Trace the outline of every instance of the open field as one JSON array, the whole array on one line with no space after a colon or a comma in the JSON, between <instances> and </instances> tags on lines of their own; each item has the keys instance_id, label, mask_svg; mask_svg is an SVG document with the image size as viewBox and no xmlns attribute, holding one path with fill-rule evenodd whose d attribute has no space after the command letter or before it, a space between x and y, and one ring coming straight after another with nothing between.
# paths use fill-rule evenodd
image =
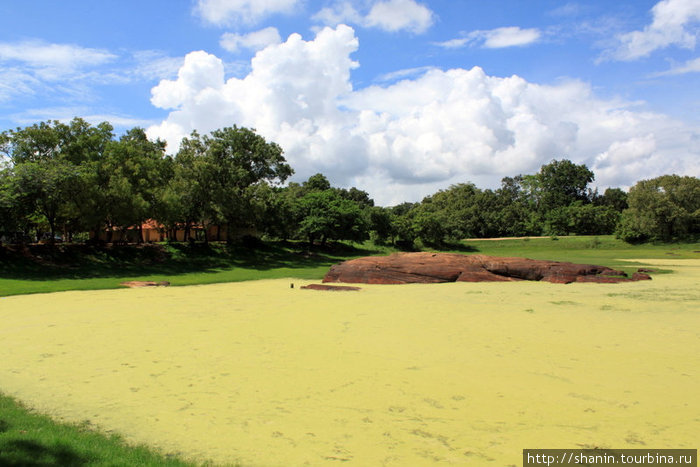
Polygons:
<instances>
[{"instance_id":1,"label":"open field","mask_svg":"<svg viewBox=\"0 0 700 467\"><path fill-rule=\"evenodd\" d=\"M306 252L303 245L270 242L249 248L240 245L212 244L208 247L201 245L191 247L185 244L150 244L139 246L135 245L97 248L85 245L60 245L52 249L47 245L32 246L29 253L0 248L0 296L74 290L98 290L120 288L120 282L135 280L148 281L168 280L174 286L203 284L292 277L307 279L321 278L332 264L348 257L378 254L381 250L373 246L369 249L341 245L332 252L316 251Z\"/></svg>"},{"instance_id":2,"label":"open field","mask_svg":"<svg viewBox=\"0 0 700 467\"><path fill-rule=\"evenodd\" d=\"M169 244L100 248L78 245L60 245L55 250L43 245L36 249L30 257L0 248L0 296L74 290L98 290L119 288L121 282L134 280L149 281L169 280L173 286L207 284L291 277L313 280L321 279L332 264L354 257L393 253L394 248L372 244L338 244L325 250L308 251L305 243L268 242L251 249L237 245L211 244L209 248L199 245L193 248L183 244ZM632 272L639 266L624 260L634 259L673 258L700 259L700 243L655 244L631 245L609 236L570 236L572 237L492 240L472 240L446 248L452 251L500 256L515 256L603 265Z\"/></svg>"},{"instance_id":3,"label":"open field","mask_svg":"<svg viewBox=\"0 0 700 467\"><path fill-rule=\"evenodd\" d=\"M478 283L388 286L366 286L358 293L326 293L298 289L306 281L284 279L172 288L70 292L0 298L0 389L42 412L67 421L87 421L105 431L121 433L127 440L146 444L193 459L254 466L285 465L414 465L520 465L523 447L696 448L700 422L700 261L671 257L665 260L639 260L674 272L656 275L653 281L618 284Z\"/></svg>"}]
</instances>

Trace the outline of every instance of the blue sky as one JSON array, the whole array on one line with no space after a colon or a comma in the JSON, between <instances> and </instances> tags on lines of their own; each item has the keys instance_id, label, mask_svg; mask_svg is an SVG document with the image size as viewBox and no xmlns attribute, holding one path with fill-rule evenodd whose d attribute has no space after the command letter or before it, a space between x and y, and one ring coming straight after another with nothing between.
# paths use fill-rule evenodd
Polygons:
<instances>
[{"instance_id":1,"label":"blue sky","mask_svg":"<svg viewBox=\"0 0 700 467\"><path fill-rule=\"evenodd\" d=\"M545 1L399 0L196 0L102 1L4 0L0 5L0 130L52 119L85 118L92 122L111 121L119 132L137 125L148 129L149 135L166 139L173 153L180 139L194 129L204 132L235 124L252 127L282 145L299 181L322 171L337 185L363 187L382 204L418 199L450 184L471 181L482 187L497 187L502 176L533 172L552 159L566 157L593 168L598 186L629 186L640 179L670 173L700 175L700 0Z\"/></svg>"}]
</instances>

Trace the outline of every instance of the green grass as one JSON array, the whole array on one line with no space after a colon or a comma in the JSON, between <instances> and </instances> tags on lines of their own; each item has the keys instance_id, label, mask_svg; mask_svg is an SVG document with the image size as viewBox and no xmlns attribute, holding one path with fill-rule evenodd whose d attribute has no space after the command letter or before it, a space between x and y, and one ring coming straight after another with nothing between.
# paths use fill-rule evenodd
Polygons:
<instances>
[{"instance_id":1,"label":"green grass","mask_svg":"<svg viewBox=\"0 0 700 467\"><path fill-rule=\"evenodd\" d=\"M573 236L565 237L498 240L494 241L483 240L465 241L455 250L497 256L512 256L561 261L585 264L596 264L622 270L629 273L634 271L644 263L633 263L623 260L636 259L700 259L700 243L645 244L637 245L628 244L612 236Z\"/></svg>"},{"instance_id":2,"label":"green grass","mask_svg":"<svg viewBox=\"0 0 700 467\"><path fill-rule=\"evenodd\" d=\"M0 394L0 466L15 467L32 467L65 466L76 467L89 466L93 467L142 466L184 467L197 465L177 458L177 456L162 454L143 446L130 446L117 436L99 433L86 424L76 425L57 423L46 416L34 413L10 397Z\"/></svg>"},{"instance_id":3,"label":"green grass","mask_svg":"<svg viewBox=\"0 0 700 467\"><path fill-rule=\"evenodd\" d=\"M53 248L46 246L35 246L30 251L0 250L0 297L13 295L74 290L97 290L118 288L121 282L134 280L149 281L169 281L172 286L193 285L289 277L314 280L322 278L332 264L342 261L348 258L382 253L387 250L371 246L338 244L330 248L307 251L303 244L269 242L250 248L239 245L211 244L207 247L202 245L169 244L99 248L81 245L63 245Z\"/></svg>"},{"instance_id":4,"label":"green grass","mask_svg":"<svg viewBox=\"0 0 700 467\"><path fill-rule=\"evenodd\" d=\"M118 288L120 283L128 280L168 281L174 286L206 284L289 277L312 280L320 280L332 264L354 257L392 253L394 249L367 243L360 245L337 244L330 248L308 251L302 243L267 242L251 248L218 244L190 246L182 244L170 244L100 248L78 245L65 245L56 247L36 246L30 252L0 249L0 297L13 295L74 290L94 290ZM620 261L624 259L683 258L700 258L700 243L654 244L631 245L609 236L585 237L571 237L468 241L446 248L451 251L499 256L514 256L602 265L633 273L641 264Z\"/></svg>"}]
</instances>

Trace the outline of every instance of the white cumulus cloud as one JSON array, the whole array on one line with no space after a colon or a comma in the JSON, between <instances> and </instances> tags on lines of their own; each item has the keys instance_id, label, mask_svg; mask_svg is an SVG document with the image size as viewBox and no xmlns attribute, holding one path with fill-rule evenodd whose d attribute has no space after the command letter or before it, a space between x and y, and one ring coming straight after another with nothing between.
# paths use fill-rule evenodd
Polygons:
<instances>
[{"instance_id":1,"label":"white cumulus cloud","mask_svg":"<svg viewBox=\"0 0 700 467\"><path fill-rule=\"evenodd\" d=\"M281 37L278 31L275 27L268 27L261 30L252 32L247 34L227 33L223 34L220 41L220 45L226 50L232 52L236 52L242 48L254 51L261 50L270 45L281 43Z\"/></svg>"},{"instance_id":2,"label":"white cumulus cloud","mask_svg":"<svg viewBox=\"0 0 700 467\"><path fill-rule=\"evenodd\" d=\"M252 59L250 73L243 78L225 78L223 64L219 58L201 51L188 54L176 80L164 80L153 89L153 105L172 110L166 119L148 130L150 136L167 139L171 153L177 150L180 139L196 129L202 133L234 124L255 128L265 137L280 144L296 173L295 180L304 180L318 171L327 175L334 184L364 188L382 205L418 199L450 184L471 181L482 187L497 187L502 177L534 172L553 159L567 158L587 165L596 173L598 186L628 186L640 179L671 172L698 175L700 129L659 114L639 110L624 101L597 98L587 83L572 81L549 85L534 84L516 76L504 78L487 75L481 68L442 70L432 68L417 76L409 74L399 82L356 90L351 86L350 71L358 65L350 56L360 47L352 29L343 25L321 30L313 40L306 41L295 33L285 42L265 48Z\"/></svg>"},{"instance_id":3,"label":"white cumulus cloud","mask_svg":"<svg viewBox=\"0 0 700 467\"><path fill-rule=\"evenodd\" d=\"M390 32L394 32L406 30L418 34L423 33L431 27L435 20L435 14L425 5L412 0L383 0L373 2L367 11L360 13L353 2L345 1L337 1L329 7L324 8L314 15L313 19L327 25L334 26L344 23L356 24L364 27L375 28Z\"/></svg>"},{"instance_id":4,"label":"white cumulus cloud","mask_svg":"<svg viewBox=\"0 0 700 467\"><path fill-rule=\"evenodd\" d=\"M691 50L695 47L700 30L700 2L696 0L661 0L651 10L653 21L642 30L628 32L617 37L618 44L615 48L604 53L603 58L629 61L645 57L657 50L673 45Z\"/></svg>"},{"instance_id":5,"label":"white cumulus cloud","mask_svg":"<svg viewBox=\"0 0 700 467\"><path fill-rule=\"evenodd\" d=\"M224 26L239 22L253 24L272 14L279 13L289 13L301 2L298 0L197 0L195 11L207 22L217 26Z\"/></svg>"},{"instance_id":6,"label":"white cumulus cloud","mask_svg":"<svg viewBox=\"0 0 700 467\"><path fill-rule=\"evenodd\" d=\"M378 2L374 4L366 18L367 24L372 27L376 27L388 31L408 30L417 33L425 32L433 23L433 14L431 10L424 5L418 3L413 0L389 0Z\"/></svg>"}]
</instances>

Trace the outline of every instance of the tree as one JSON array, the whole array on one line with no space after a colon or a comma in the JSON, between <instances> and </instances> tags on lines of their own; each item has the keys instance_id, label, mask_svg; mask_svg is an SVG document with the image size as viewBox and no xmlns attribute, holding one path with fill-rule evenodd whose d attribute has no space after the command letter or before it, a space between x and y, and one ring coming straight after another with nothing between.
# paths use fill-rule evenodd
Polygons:
<instances>
[{"instance_id":1,"label":"tree","mask_svg":"<svg viewBox=\"0 0 700 467\"><path fill-rule=\"evenodd\" d=\"M655 240L668 242L676 239L693 238L700 234L700 179L689 176L666 175L649 180L642 180L630 189L628 197L629 208L624 211L616 232L619 238L629 242Z\"/></svg>"},{"instance_id":2,"label":"tree","mask_svg":"<svg viewBox=\"0 0 700 467\"><path fill-rule=\"evenodd\" d=\"M99 201L102 191L98 189L94 175L101 160L104 149L113 136L111 124L103 123L94 128L82 119L77 118L67 124L56 121L43 122L27 127L0 133L0 151L8 157L12 164L13 183L17 191L16 201L23 217L39 227L45 224L51 232L51 242L59 228L71 235L73 230L84 227L84 220L90 218L105 205Z\"/></svg>"},{"instance_id":3,"label":"tree","mask_svg":"<svg viewBox=\"0 0 700 467\"><path fill-rule=\"evenodd\" d=\"M195 132L190 137L183 140L181 151L192 152L191 157L202 159L201 172L203 178L200 182L204 221L222 222L228 226L230 234L234 225L242 227L255 227L260 216L256 209L260 205L254 201L255 185L262 183L281 183L294 173L283 156L283 151L276 143L268 142L253 130L235 126L213 131L210 135L202 137Z\"/></svg>"},{"instance_id":4,"label":"tree","mask_svg":"<svg viewBox=\"0 0 700 467\"><path fill-rule=\"evenodd\" d=\"M519 175L515 177L506 177L501 180L501 187L495 193L498 207L495 212L499 232L498 236L511 237L534 235L541 233L541 227L535 225L534 204L530 202L522 185L523 177Z\"/></svg>"},{"instance_id":5,"label":"tree","mask_svg":"<svg viewBox=\"0 0 700 467\"><path fill-rule=\"evenodd\" d=\"M302 187L305 192L318 191L323 191L331 189L331 185L327 177L320 173L310 176L308 180L302 183Z\"/></svg>"},{"instance_id":6,"label":"tree","mask_svg":"<svg viewBox=\"0 0 700 467\"><path fill-rule=\"evenodd\" d=\"M69 205L67 201L75 196L75 191L79 189L81 176L79 168L64 160L43 160L36 162L28 162L17 165L14 170L15 184L18 201L25 207L26 212L35 211L45 220L49 228L49 243L53 243L57 234L57 227L60 223L65 221L69 214Z\"/></svg>"},{"instance_id":7,"label":"tree","mask_svg":"<svg viewBox=\"0 0 700 467\"><path fill-rule=\"evenodd\" d=\"M14 189L14 180L10 169L0 167L0 243L4 236L8 238L14 237L20 229L20 214L17 208L16 193Z\"/></svg>"},{"instance_id":8,"label":"tree","mask_svg":"<svg viewBox=\"0 0 700 467\"><path fill-rule=\"evenodd\" d=\"M626 192L619 188L607 188L603 195L598 195L593 198L593 203L597 206L608 206L620 213L629 207L627 200L628 196Z\"/></svg>"},{"instance_id":9,"label":"tree","mask_svg":"<svg viewBox=\"0 0 700 467\"><path fill-rule=\"evenodd\" d=\"M535 202L538 212L543 213L558 208L565 207L577 201L590 202L590 193L586 187L594 180L594 173L587 168L585 164L577 165L566 159L560 161L554 160L550 163L542 166L536 175L522 177L524 184L529 189L529 194Z\"/></svg>"},{"instance_id":10,"label":"tree","mask_svg":"<svg viewBox=\"0 0 700 467\"><path fill-rule=\"evenodd\" d=\"M130 130L117 141L110 142L106 147L104 160L101 167L109 176L105 197L108 208L107 217L109 227L113 226L125 230L130 227L137 227L139 234L136 241L142 242L142 225L144 221L155 216L158 210L158 204L163 197L163 192L172 174L168 171L171 167L164 158L165 143L159 140L151 142L142 128L135 128Z\"/></svg>"},{"instance_id":11,"label":"tree","mask_svg":"<svg viewBox=\"0 0 700 467\"><path fill-rule=\"evenodd\" d=\"M375 242L379 244L384 244L390 242L395 237L396 233L391 211L389 208L375 206L370 208L369 214L369 221L370 229L372 233L372 237Z\"/></svg>"}]
</instances>

